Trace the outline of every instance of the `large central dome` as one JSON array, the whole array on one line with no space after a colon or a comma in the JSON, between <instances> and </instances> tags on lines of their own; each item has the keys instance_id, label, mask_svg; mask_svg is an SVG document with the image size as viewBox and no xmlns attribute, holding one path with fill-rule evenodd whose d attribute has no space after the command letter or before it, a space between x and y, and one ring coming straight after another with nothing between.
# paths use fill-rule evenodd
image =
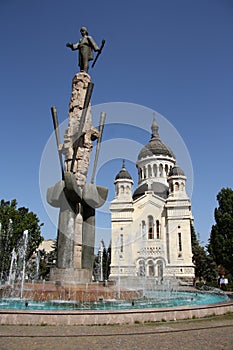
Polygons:
<instances>
[{"instance_id":1,"label":"large central dome","mask_svg":"<svg viewBox=\"0 0 233 350\"><path fill-rule=\"evenodd\" d=\"M140 160L148 157L152 157L153 155L160 156L158 155L167 156L173 158L175 158L175 156L171 149L162 142L159 137L158 130L158 126L155 120L154 120L151 127L152 131L152 135L151 139L147 145L140 150L138 157L138 161L140 161Z\"/></svg>"}]
</instances>

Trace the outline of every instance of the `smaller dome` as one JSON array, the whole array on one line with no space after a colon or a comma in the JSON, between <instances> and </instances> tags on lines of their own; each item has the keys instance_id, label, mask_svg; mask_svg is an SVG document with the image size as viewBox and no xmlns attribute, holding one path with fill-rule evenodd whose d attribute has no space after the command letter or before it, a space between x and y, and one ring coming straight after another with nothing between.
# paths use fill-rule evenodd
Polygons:
<instances>
[{"instance_id":1,"label":"smaller dome","mask_svg":"<svg viewBox=\"0 0 233 350\"><path fill-rule=\"evenodd\" d=\"M132 180L132 178L128 171L126 170L125 165L125 161L123 160L122 168L118 174L116 175L115 180L122 179L127 179Z\"/></svg>"},{"instance_id":2,"label":"smaller dome","mask_svg":"<svg viewBox=\"0 0 233 350\"><path fill-rule=\"evenodd\" d=\"M185 176L185 175L182 169L177 165L175 165L170 171L168 176Z\"/></svg>"}]
</instances>

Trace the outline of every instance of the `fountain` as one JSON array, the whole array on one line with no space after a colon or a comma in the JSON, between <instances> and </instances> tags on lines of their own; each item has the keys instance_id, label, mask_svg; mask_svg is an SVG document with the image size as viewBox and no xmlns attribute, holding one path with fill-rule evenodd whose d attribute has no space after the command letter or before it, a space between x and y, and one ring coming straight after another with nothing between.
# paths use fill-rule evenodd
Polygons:
<instances>
[{"instance_id":1,"label":"fountain","mask_svg":"<svg viewBox=\"0 0 233 350\"><path fill-rule=\"evenodd\" d=\"M36 255L36 272L35 279L38 280L39 280L40 275L39 277L40 260L40 251L38 248Z\"/></svg>"},{"instance_id":2,"label":"fountain","mask_svg":"<svg viewBox=\"0 0 233 350\"><path fill-rule=\"evenodd\" d=\"M0 301L0 324L23 324L27 325L31 324L66 325L123 324L143 323L184 319L224 314L228 312L233 312L233 301L228 298L226 294L220 291L215 291L205 292L194 290L185 291L179 290L167 290L165 294L163 289L150 290L138 291L127 289L119 289L119 286L104 287L98 283L90 283L80 286L58 286L57 291L61 294L54 293L57 288L53 284L53 290L48 290L48 285L44 284L40 291L38 284L30 287L38 292L34 296L41 297L36 300L33 296L33 289L29 290L29 284L24 291L23 299L5 298L3 295ZM121 299L118 298L120 292Z\"/></svg>"},{"instance_id":3,"label":"fountain","mask_svg":"<svg viewBox=\"0 0 233 350\"><path fill-rule=\"evenodd\" d=\"M118 274L114 284L109 283L104 286L98 282L92 282L92 271L94 252L95 228L95 209L103 205L107 197L108 189L94 184L95 174L105 117L105 113L101 112L100 125L98 130L92 126L90 102L93 86L89 74L84 70L73 77L72 84L72 92L69 109L69 122L64 137L64 142L60 145L56 108L52 106L52 113L60 163L62 179L47 190L47 202L52 206L59 209L58 238L58 252L57 267L51 270L51 277L49 282L37 283L29 283L25 281L26 254L28 239L28 232L24 230L22 247L19 255L22 266L21 273L21 285L16 287L20 298L14 298L17 254L13 249L12 253L8 284L0 287L0 324L41 324L56 325L65 324L69 325L137 323L154 322L164 320L172 320L204 316L212 314L220 314L233 311L233 302L222 292L199 292L191 288L186 291L179 290L175 278L168 279L162 283L155 278L148 278L145 273L145 265L139 266L141 278L137 278L137 284L134 284L134 279L121 278L120 254L122 234L117 236L116 270ZM96 155L90 184L86 182L93 140L97 140ZM36 266L36 277L39 277L39 269L40 255L37 251ZM100 280L103 280L103 271L100 270Z\"/></svg>"},{"instance_id":4,"label":"fountain","mask_svg":"<svg viewBox=\"0 0 233 350\"><path fill-rule=\"evenodd\" d=\"M15 279L16 275L17 263L17 255L14 248L13 249L11 255L11 260L9 273L8 280L8 284L12 286L14 286Z\"/></svg>"},{"instance_id":5,"label":"fountain","mask_svg":"<svg viewBox=\"0 0 233 350\"><path fill-rule=\"evenodd\" d=\"M25 256L27 248L27 231L24 231L21 252L21 271L20 275L22 279L20 285L14 282L15 271L14 271L17 258L16 253L12 252L10 271L7 285L0 287L0 324L17 324L86 324L127 323L144 322L199 317L212 314L220 314L233 311L233 303L223 291L217 289L208 292L198 291L190 287L185 290L180 289L177 283L173 280L168 280L162 284L154 279L149 279L144 276L139 279L137 286L119 278L118 283L113 285L109 282L107 286L99 282L91 282L83 285L52 282L37 283L35 280L31 283L25 282ZM20 297L15 298L18 294Z\"/></svg>"},{"instance_id":6,"label":"fountain","mask_svg":"<svg viewBox=\"0 0 233 350\"><path fill-rule=\"evenodd\" d=\"M26 259L27 248L28 242L28 230L25 230L23 233L23 238L22 255L22 262L23 260L22 273L21 283L20 294L20 298L24 297L23 296L23 293L25 277Z\"/></svg>"}]
</instances>

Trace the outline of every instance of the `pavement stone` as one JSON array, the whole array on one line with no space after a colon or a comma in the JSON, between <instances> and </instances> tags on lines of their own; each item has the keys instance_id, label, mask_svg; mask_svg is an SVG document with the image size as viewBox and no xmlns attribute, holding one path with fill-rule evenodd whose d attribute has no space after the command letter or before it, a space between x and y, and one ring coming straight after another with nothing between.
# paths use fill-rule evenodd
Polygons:
<instances>
[{"instance_id":1,"label":"pavement stone","mask_svg":"<svg viewBox=\"0 0 233 350\"><path fill-rule=\"evenodd\" d=\"M151 324L119 325L105 326L18 326L4 325L0 326L0 350L52 350L54 349L63 350L67 349L72 350L104 350L110 349L117 350L142 350L165 349L180 350L233 350L233 314L218 316L210 318L170 322L158 322Z\"/></svg>"}]
</instances>

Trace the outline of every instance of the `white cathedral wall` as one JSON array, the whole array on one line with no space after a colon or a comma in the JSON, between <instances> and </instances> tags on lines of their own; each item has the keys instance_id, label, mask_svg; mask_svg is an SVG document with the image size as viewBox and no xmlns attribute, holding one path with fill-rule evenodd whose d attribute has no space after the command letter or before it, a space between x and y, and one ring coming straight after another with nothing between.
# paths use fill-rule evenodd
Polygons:
<instances>
[{"instance_id":1,"label":"white cathedral wall","mask_svg":"<svg viewBox=\"0 0 233 350\"><path fill-rule=\"evenodd\" d=\"M191 240L190 226L191 214L189 208L182 207L181 209L168 208L169 216L167 219L167 210L165 207L165 201L151 192L147 192L144 196L140 198L133 203L133 209L120 211L116 210L112 210L112 252L111 273L110 278L138 276L140 260L145 262L145 272L147 276L151 273L150 269L152 269L151 265L153 264L153 270L154 278L158 277L160 266L162 263L163 278L175 278L188 279L191 281L194 276L194 270L192 261ZM154 222L159 219L160 225L160 237L158 240L154 231L155 239L148 239L148 224L147 219L150 215L154 218ZM142 226L142 220L146 221L146 229L143 233Z\"/></svg>"}]
</instances>

